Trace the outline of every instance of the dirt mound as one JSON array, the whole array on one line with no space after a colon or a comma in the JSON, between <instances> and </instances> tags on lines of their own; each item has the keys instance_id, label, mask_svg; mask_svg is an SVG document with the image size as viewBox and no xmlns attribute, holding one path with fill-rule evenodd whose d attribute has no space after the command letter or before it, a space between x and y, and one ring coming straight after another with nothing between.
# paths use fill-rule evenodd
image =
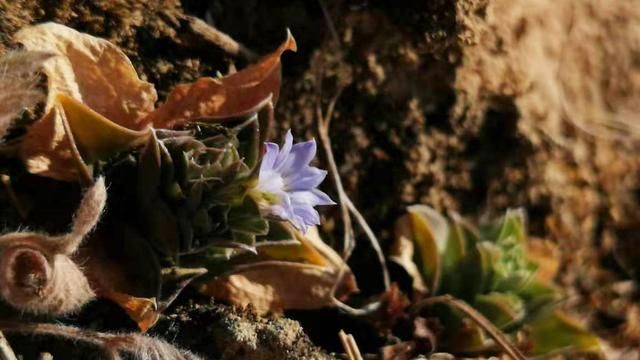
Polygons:
<instances>
[{"instance_id":1,"label":"dirt mound","mask_svg":"<svg viewBox=\"0 0 640 360\"><path fill-rule=\"evenodd\" d=\"M572 291L569 306L580 312L603 334L625 334L608 338L618 345L631 347L640 343L639 307L631 302L638 295L630 277L638 275L636 236L640 227L640 156L640 128L636 123L640 108L640 2L636 0L609 2L594 0L442 0L423 2L366 0L355 3L292 1L285 2L183 1L51 1L0 1L0 40L6 48L13 33L26 24L45 21L57 21L116 42L131 57L139 73L158 87L161 98L172 85L227 69L232 60L213 47L194 45L183 20L184 9L208 21L259 53L274 46L289 26L301 45L299 54L286 56L284 84L277 110L281 128L293 127L299 135L315 136L315 112L319 97L323 107L341 87L331 132L341 173L347 189L382 238L388 240L394 219L409 205L420 201L441 210L451 209L476 218L498 216L506 207L526 207L532 233L555 241L563 248L564 268L560 281ZM381 280L369 275L376 262L365 245L358 247L351 264L365 294L381 289ZM339 209L326 214L325 230L339 234Z\"/></svg>"}]
</instances>

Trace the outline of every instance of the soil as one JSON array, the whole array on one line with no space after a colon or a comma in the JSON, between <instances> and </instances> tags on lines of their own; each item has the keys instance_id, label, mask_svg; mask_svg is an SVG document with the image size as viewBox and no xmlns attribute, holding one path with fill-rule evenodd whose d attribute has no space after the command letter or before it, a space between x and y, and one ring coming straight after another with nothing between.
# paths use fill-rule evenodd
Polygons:
<instances>
[{"instance_id":1,"label":"soil","mask_svg":"<svg viewBox=\"0 0 640 360\"><path fill-rule=\"evenodd\" d=\"M426 203L440 210L454 210L477 221L500 215L506 208L525 207L532 235L557 242L562 252L563 268L557 280L570 292L566 306L609 342L616 357L633 359L640 344L640 311L637 287L639 247L633 246L640 229L639 147L640 130L633 120L640 110L640 1L605 2L594 0L437 0L421 2L364 0L349 2L309 1L229 1L164 0L160 1L0 0L0 42L4 48L11 47L11 35L24 25L51 20L108 39L124 49L142 76L157 85L161 101L175 84L229 70L230 63L242 67L247 61L227 55L215 47L195 43L181 21L185 13L202 18L260 55L275 47L289 27L299 43L299 53L285 55L283 90L276 110L280 130L291 127L299 137L315 136L315 107L320 99L324 107L340 88L331 133L339 169L348 193L382 239L388 243L393 222L408 204ZM295 350L291 358L313 358L300 354L320 354L301 333L297 324L281 318L272 323L228 308L185 305L184 314L208 320L222 317L251 324L253 339L258 339L269 356L284 348ZM364 295L377 293L382 279L370 275L376 264L369 247L359 244L351 262ZM338 320L318 329L315 315L295 314L315 343L338 352L336 332L346 324ZM208 354L225 359L225 349L236 346L247 350L247 359L262 359L248 343L236 345L218 342ZM325 212L324 230L340 240L339 210ZM365 333L355 341L374 353L378 339ZM274 341L272 326L287 328ZM185 346L201 349L194 339L187 336ZM175 323L193 327L180 315L174 315ZM164 336L185 336L168 330Z\"/></svg>"}]
</instances>

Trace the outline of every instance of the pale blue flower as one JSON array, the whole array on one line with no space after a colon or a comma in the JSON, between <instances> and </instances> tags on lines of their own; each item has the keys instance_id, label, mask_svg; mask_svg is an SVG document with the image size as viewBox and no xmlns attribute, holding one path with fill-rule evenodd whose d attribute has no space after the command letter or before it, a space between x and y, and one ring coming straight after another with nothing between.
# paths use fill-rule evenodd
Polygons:
<instances>
[{"instance_id":1,"label":"pale blue flower","mask_svg":"<svg viewBox=\"0 0 640 360\"><path fill-rule=\"evenodd\" d=\"M320 217L314 207L320 205L335 205L329 196L316 188L327 176L327 171L309 165L316 154L316 144L314 140L293 144L293 137L289 129L285 137L285 141L281 149L276 143L265 143L265 151L260 168L258 183L255 189L259 195L259 203L265 215L290 222L301 231L305 232L308 226L320 224Z\"/></svg>"}]
</instances>

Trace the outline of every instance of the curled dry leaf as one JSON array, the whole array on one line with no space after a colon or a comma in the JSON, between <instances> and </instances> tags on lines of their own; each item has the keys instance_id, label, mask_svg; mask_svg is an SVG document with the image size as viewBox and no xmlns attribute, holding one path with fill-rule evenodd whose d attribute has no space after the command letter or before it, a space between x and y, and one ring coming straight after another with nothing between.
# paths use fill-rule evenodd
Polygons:
<instances>
[{"instance_id":1,"label":"curled dry leaf","mask_svg":"<svg viewBox=\"0 0 640 360\"><path fill-rule=\"evenodd\" d=\"M223 78L202 78L193 83L178 85L171 93L166 103L153 112L157 96L152 84L140 80L126 55L113 44L55 23L47 23L22 29L14 38L28 50L38 49L55 55L42 62L43 71L48 77L48 93L45 115L27 130L27 134L21 144L21 155L31 173L66 181L88 181L91 168L86 165L137 145L147 140L149 124L159 128L167 128L189 120L207 118L231 118L256 112L278 97L281 78L280 56L287 50L296 50L296 44L291 34L277 50L261 59L257 64Z\"/></svg>"},{"instance_id":2,"label":"curled dry leaf","mask_svg":"<svg viewBox=\"0 0 640 360\"><path fill-rule=\"evenodd\" d=\"M206 118L223 119L247 115L256 112L268 103L277 101L281 79L281 65L280 58L283 53L288 50L296 51L297 47L294 39L288 31L287 38L277 50L262 58L259 62L240 71L222 78L200 78L195 83L177 85L170 94L166 102L147 117L144 122L153 124L154 128L171 128L176 125L190 120Z\"/></svg>"},{"instance_id":3,"label":"curled dry leaf","mask_svg":"<svg viewBox=\"0 0 640 360\"><path fill-rule=\"evenodd\" d=\"M206 285L204 292L208 295L239 305L244 306L251 304L258 313L281 312L286 309L314 309L332 306L333 298L332 289L336 279L336 273L330 269L314 265L279 261L264 261L256 263L238 266L233 273Z\"/></svg>"},{"instance_id":4,"label":"curled dry leaf","mask_svg":"<svg viewBox=\"0 0 640 360\"><path fill-rule=\"evenodd\" d=\"M37 87L38 77L44 62L50 59L53 55L49 53L38 51L14 51L4 55L0 60L0 138L4 136L7 130L12 124L12 122L23 109L32 107L45 99L45 93Z\"/></svg>"},{"instance_id":5,"label":"curled dry leaf","mask_svg":"<svg viewBox=\"0 0 640 360\"><path fill-rule=\"evenodd\" d=\"M129 59L118 47L106 40L88 35L56 23L45 23L21 29L13 38L28 50L48 52L57 55L44 63L44 72L48 77L49 99L48 104L53 105L58 94L63 93L77 100L103 116L126 128L138 130L144 127L140 120L154 108L157 95L153 85L140 79Z\"/></svg>"},{"instance_id":6,"label":"curled dry leaf","mask_svg":"<svg viewBox=\"0 0 640 360\"><path fill-rule=\"evenodd\" d=\"M109 292L104 292L99 295L102 297L107 298L113 301L123 308L130 318L135 321L141 331L145 332L156 324L160 315L157 304L154 298L140 298L114 291Z\"/></svg>"},{"instance_id":7,"label":"curled dry leaf","mask_svg":"<svg viewBox=\"0 0 640 360\"><path fill-rule=\"evenodd\" d=\"M63 181L78 181L87 182L92 178L91 171L82 159L71 132L64 110L60 104L55 104L43 117L30 126L22 142L20 150L22 158L29 172Z\"/></svg>"},{"instance_id":8,"label":"curled dry leaf","mask_svg":"<svg viewBox=\"0 0 640 360\"><path fill-rule=\"evenodd\" d=\"M21 144L21 155L30 173L65 181L89 181L90 169L86 163L139 144L148 135L141 118L153 109L157 96L153 85L139 79L131 63L124 53L111 43L54 23L46 23L22 29L14 38L28 50L44 51L52 56L40 64L48 79L48 92L45 114L30 127Z\"/></svg>"},{"instance_id":9,"label":"curled dry leaf","mask_svg":"<svg viewBox=\"0 0 640 360\"><path fill-rule=\"evenodd\" d=\"M292 309L314 309L334 306L336 298L346 297L358 289L353 275L339 255L321 240L313 227L306 236L292 229L292 235L301 240L297 248L292 247L290 242L282 242L283 249L273 250L278 245L272 244L269 252L260 254L260 247L258 251L260 260L252 262L249 259L246 263L237 266L229 273L219 277L203 285L201 291L206 294L242 306L251 304L258 313L277 312ZM342 268L346 270L339 279ZM272 256L270 260L266 260L266 256ZM289 261L292 257L297 261Z\"/></svg>"},{"instance_id":10,"label":"curled dry leaf","mask_svg":"<svg viewBox=\"0 0 640 360\"><path fill-rule=\"evenodd\" d=\"M441 278L441 259L439 254L443 253L449 227L446 221L440 214L430 207L421 205L414 205L407 208L407 214L398 219L395 225L395 241L391 248L390 259L403 267L412 278L414 290L423 293L428 290L435 292L439 286ZM429 280L426 285L424 279Z\"/></svg>"},{"instance_id":11,"label":"curled dry leaf","mask_svg":"<svg viewBox=\"0 0 640 360\"><path fill-rule=\"evenodd\" d=\"M414 261L415 250L413 241L411 239L410 229L411 229L410 219L406 216L401 218L396 222L395 229L395 239L390 251L390 260L401 266L411 278L412 282L412 288L416 291L422 293L426 293L427 289L419 269Z\"/></svg>"}]
</instances>

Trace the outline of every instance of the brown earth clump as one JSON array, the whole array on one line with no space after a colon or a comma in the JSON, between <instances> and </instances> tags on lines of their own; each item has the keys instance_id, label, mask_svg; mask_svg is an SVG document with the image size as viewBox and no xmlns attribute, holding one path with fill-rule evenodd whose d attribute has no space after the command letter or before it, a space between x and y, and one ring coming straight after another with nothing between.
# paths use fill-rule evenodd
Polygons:
<instances>
[{"instance_id":1,"label":"brown earth clump","mask_svg":"<svg viewBox=\"0 0 640 360\"><path fill-rule=\"evenodd\" d=\"M285 56L283 88L277 110L281 128L293 127L299 135L315 135L316 105L321 98L323 107L341 87L331 132L341 175L349 194L384 240L389 238L394 220L411 203L426 203L440 210L451 209L479 219L499 216L506 207L525 207L533 235L557 241L563 251L563 270L558 280L571 292L568 304L617 347L630 349L640 344L636 283L630 280L638 276L638 247L634 243L640 228L639 161L640 129L635 123L640 110L640 1L606 1L591 0L442 0L421 2L364 0L356 4L335 2L194 1L123 1L25 0L0 2L0 41L6 48L13 33L26 24L54 20L110 40L122 47L144 78L156 84L162 100L172 85L226 70L232 59L216 48L194 42L182 17L185 10L208 20L259 54L279 43L288 26L299 41L300 53ZM363 264L376 264L365 245L358 247L351 264L365 293L380 289L380 283ZM325 229L339 234L339 209L326 213Z\"/></svg>"}]
</instances>

